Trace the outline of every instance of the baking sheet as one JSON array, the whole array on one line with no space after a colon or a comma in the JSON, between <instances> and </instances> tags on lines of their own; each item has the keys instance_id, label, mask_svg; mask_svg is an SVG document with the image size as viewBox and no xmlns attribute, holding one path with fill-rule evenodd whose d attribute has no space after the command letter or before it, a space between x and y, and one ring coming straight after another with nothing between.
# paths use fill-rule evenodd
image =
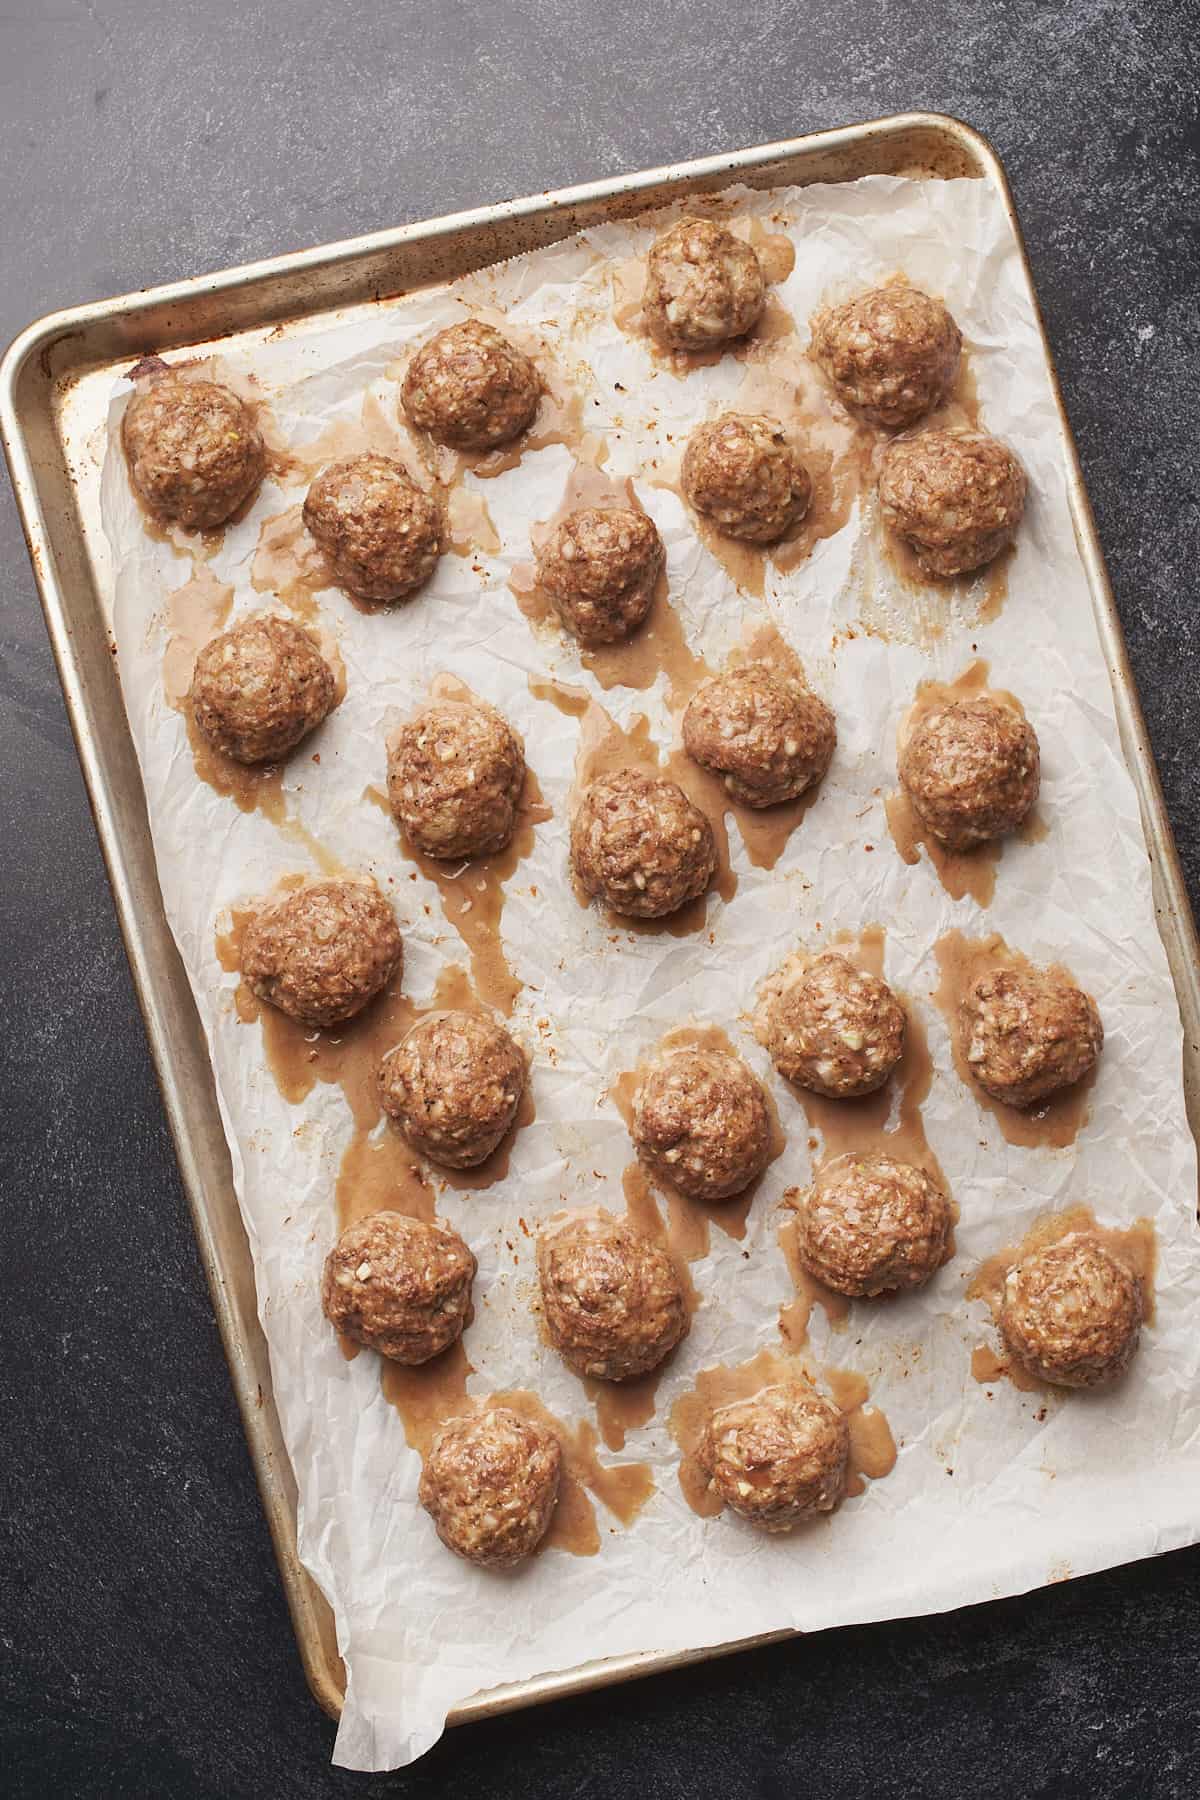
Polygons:
<instances>
[{"instance_id":1,"label":"baking sheet","mask_svg":"<svg viewBox=\"0 0 1200 1800\"><path fill-rule=\"evenodd\" d=\"M481 1576L442 1552L414 1502L418 1469L367 1355L345 1364L319 1313L319 1267L336 1228L331 1191L350 1122L337 1089L315 1089L302 1138L263 1065L258 1030L238 1024L212 942L220 910L307 863L302 850L197 784L181 721L161 695L166 591L185 581L190 565L145 538L116 456L104 468L105 517L117 564L116 624L122 679L147 784L165 899L209 1033L257 1275L281 1419L300 1488L300 1550L333 1604L349 1681L336 1759L355 1767L386 1767L421 1753L456 1700L490 1684L629 1649L678 1650L790 1625L805 1628L960 1605L1193 1540L1189 1499L1195 1477L1193 1157L1183 1112L1176 1002L1156 930L1136 800L1119 753L1108 682L1068 515L1058 420L1000 200L982 182L916 183L878 177L847 185L739 197L733 212L785 220L799 254L780 297L802 326L816 304L897 269L943 293L964 328L986 423L1018 447L1034 494L1000 618L981 626L966 612L930 643L901 641L902 607L860 515L756 603L739 598L666 490L638 485L667 542L672 594L693 642L714 664L765 608L839 713L840 747L823 793L773 873L751 869L731 830L740 889L729 907L710 899L711 939L622 935L576 908L565 878L566 813L577 727L529 692L528 675L551 671L591 689L620 720L648 711L660 743L672 736L661 693L599 692L568 648L530 629L505 586L511 566L527 557L528 527L559 503L569 454L551 447L481 487L503 543L499 556L445 559L430 590L399 612L365 619L335 592L321 597L347 667L350 697L322 733L320 774L302 757L285 781L292 813L344 861L406 881L407 991L427 1003L440 967L464 959L432 888L412 883L389 821L360 797L381 776L384 723L413 706L437 671L457 672L519 727L554 817L510 885L504 931L525 989L513 1025L539 1053L534 1075L537 1121L519 1136L506 1183L482 1195L446 1193L441 1205L481 1258L471 1391L528 1385L567 1420L587 1410L580 1386L541 1345L529 1315L533 1256L515 1220L596 1199L596 1170L617 1207L629 1142L604 1086L667 1029L696 1016L720 1021L764 1074L746 1019L757 983L795 944L878 919L888 925L887 974L925 1018L937 1068L924 1123L962 1211L956 1260L923 1296L854 1312L850 1334L813 1329L815 1357L862 1370L902 1449L897 1469L813 1533L766 1543L727 1519L700 1522L681 1501L665 1416L699 1369L777 1341L777 1310L792 1294L775 1238L774 1201L810 1168L802 1112L774 1083L791 1143L758 1192L744 1243L713 1233L709 1257L692 1270L705 1302L660 1388L658 1414L621 1455L651 1464L659 1490L631 1531L606 1518L599 1557L542 1556L516 1579ZM611 324L609 269L650 239L648 228L613 226L458 284L456 292L383 307L373 323L261 347L253 362L289 440L359 411L364 383L393 395L386 373L407 344L471 304L497 304L547 337L558 361L591 366L586 416L607 439L612 474L635 473L738 387L743 371L732 359L677 381ZM1158 1316L1132 1377L1116 1394L1051 1400L975 1385L968 1360L987 1323L961 1296L978 1261L1049 1208L1083 1200L1114 1225L1150 1214L1160 1230ZM892 781L895 727L920 677L958 675L975 648L1023 701L1043 740L1045 841L1006 847L987 920L892 851L881 808ZM935 938L951 925L995 929L1035 958L1062 957L1099 999L1109 1038L1085 1138L1068 1153L1013 1149L956 1083L940 1018L929 1003ZM245 611L262 602L247 580L260 522L299 496L267 490L212 563ZM534 1023L549 1018L554 1056Z\"/></svg>"}]
</instances>

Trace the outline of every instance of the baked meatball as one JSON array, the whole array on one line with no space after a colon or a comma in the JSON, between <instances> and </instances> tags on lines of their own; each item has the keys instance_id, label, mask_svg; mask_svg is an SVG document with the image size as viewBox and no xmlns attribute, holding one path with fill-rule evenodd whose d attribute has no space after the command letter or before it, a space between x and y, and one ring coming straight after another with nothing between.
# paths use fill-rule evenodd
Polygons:
<instances>
[{"instance_id":1,"label":"baked meatball","mask_svg":"<svg viewBox=\"0 0 1200 1800\"><path fill-rule=\"evenodd\" d=\"M801 1377L765 1388L751 1397L714 1410L697 1449L697 1459L721 1500L754 1525L769 1532L786 1531L818 1513L831 1511L843 1496L849 1450L848 1426L839 1408Z\"/></svg>"},{"instance_id":2,"label":"baked meatball","mask_svg":"<svg viewBox=\"0 0 1200 1800\"><path fill-rule=\"evenodd\" d=\"M412 1365L426 1363L458 1339L472 1318L471 1289L477 1266L475 1256L457 1232L442 1222L425 1223L391 1211L380 1211L345 1227L325 1262L322 1296L323 1312L337 1331L397 1362Z\"/></svg>"},{"instance_id":3,"label":"baked meatball","mask_svg":"<svg viewBox=\"0 0 1200 1800\"><path fill-rule=\"evenodd\" d=\"M636 1095L631 1132L640 1161L656 1176L690 1197L713 1202L741 1193L765 1168L771 1153L771 1121L763 1086L738 1056L723 1051L688 1047L668 1051L649 1068Z\"/></svg>"},{"instance_id":4,"label":"baked meatball","mask_svg":"<svg viewBox=\"0 0 1200 1800\"><path fill-rule=\"evenodd\" d=\"M556 526L537 554L537 580L551 600L564 627L585 645L610 643L630 636L647 616L666 554L654 521L635 508L586 508L573 511Z\"/></svg>"},{"instance_id":5,"label":"baked meatball","mask_svg":"<svg viewBox=\"0 0 1200 1800\"><path fill-rule=\"evenodd\" d=\"M898 774L923 827L949 850L965 850L1015 831L1034 807L1040 787L1040 746L1034 729L1010 704L982 695L974 699L948 702L931 708L909 733L899 757Z\"/></svg>"},{"instance_id":6,"label":"baked meatball","mask_svg":"<svg viewBox=\"0 0 1200 1800\"><path fill-rule=\"evenodd\" d=\"M820 1173L813 1186L791 1199L797 1219L796 1245L801 1262L824 1286L851 1297L876 1295L884 1291L916 1288L930 1279L946 1259L953 1219L947 1194L921 1169L881 1154L854 1154L840 1158Z\"/></svg>"},{"instance_id":7,"label":"baked meatball","mask_svg":"<svg viewBox=\"0 0 1200 1800\"><path fill-rule=\"evenodd\" d=\"M511 441L531 424L540 401L541 383L535 366L529 357L493 326L471 318L439 332L418 349L408 366L400 401L410 423L447 446L467 450L487 450Z\"/></svg>"},{"instance_id":8,"label":"baked meatball","mask_svg":"<svg viewBox=\"0 0 1200 1800\"><path fill-rule=\"evenodd\" d=\"M1028 1108L1082 1079L1095 1065L1103 1044L1103 1028L1096 1004L1061 967L988 970L972 983L961 1003L963 1053L975 1080L994 1098L1017 1108Z\"/></svg>"},{"instance_id":9,"label":"baked meatball","mask_svg":"<svg viewBox=\"0 0 1200 1800\"><path fill-rule=\"evenodd\" d=\"M432 1518L440 1540L454 1553L482 1567L510 1568L534 1552L547 1532L557 1502L562 1458L559 1441L550 1429L499 1405L473 1415L452 1420L438 1433L422 1471L418 1492L420 1503Z\"/></svg>"},{"instance_id":10,"label":"baked meatball","mask_svg":"<svg viewBox=\"0 0 1200 1800\"><path fill-rule=\"evenodd\" d=\"M999 1317L1000 1334L1008 1352L1033 1375L1054 1385L1081 1388L1112 1381L1125 1371L1136 1349L1144 1316L1144 1298L1140 1279L1095 1237L1077 1232L1023 1258L1007 1275Z\"/></svg>"},{"instance_id":11,"label":"baked meatball","mask_svg":"<svg viewBox=\"0 0 1200 1800\"><path fill-rule=\"evenodd\" d=\"M436 1163L455 1168L475 1167L491 1154L513 1123L527 1078L525 1059L509 1033L494 1020L457 1009L426 1014L382 1060L378 1078L382 1105L413 1147Z\"/></svg>"},{"instance_id":12,"label":"baked meatball","mask_svg":"<svg viewBox=\"0 0 1200 1800\"><path fill-rule=\"evenodd\" d=\"M884 453L878 487L884 523L911 545L921 569L930 576L949 577L977 569L993 559L1013 541L1025 508L1026 478L1022 466L1009 447L985 432L964 428L926 431L894 440Z\"/></svg>"},{"instance_id":13,"label":"baked meatball","mask_svg":"<svg viewBox=\"0 0 1200 1800\"><path fill-rule=\"evenodd\" d=\"M911 286L894 284L866 292L843 304L820 312L813 320L811 352L841 401L873 425L896 429L912 425L941 402L952 385L958 369L962 340L958 327L942 302Z\"/></svg>"},{"instance_id":14,"label":"baked meatball","mask_svg":"<svg viewBox=\"0 0 1200 1800\"><path fill-rule=\"evenodd\" d=\"M262 612L245 618L204 645L196 659L189 692L193 716L204 737L220 752L246 765L281 759L325 719L336 701L333 673L310 634L286 619Z\"/></svg>"},{"instance_id":15,"label":"baked meatball","mask_svg":"<svg viewBox=\"0 0 1200 1800\"><path fill-rule=\"evenodd\" d=\"M759 320L765 303L766 283L755 249L712 220L685 217L657 239L649 251L642 310L648 330L659 343L672 349L707 350L745 335Z\"/></svg>"},{"instance_id":16,"label":"baked meatball","mask_svg":"<svg viewBox=\"0 0 1200 1800\"><path fill-rule=\"evenodd\" d=\"M314 879L261 905L246 928L242 950L242 976L259 998L305 1025L326 1029L357 1015L402 966L403 943L391 908L372 880L364 878Z\"/></svg>"},{"instance_id":17,"label":"baked meatball","mask_svg":"<svg viewBox=\"0 0 1200 1800\"><path fill-rule=\"evenodd\" d=\"M780 424L772 419L729 413L695 428L689 439L681 467L681 490L692 507L727 536L761 545L775 543L806 515L813 490L808 471Z\"/></svg>"},{"instance_id":18,"label":"baked meatball","mask_svg":"<svg viewBox=\"0 0 1200 1800\"><path fill-rule=\"evenodd\" d=\"M491 707L475 701L437 700L426 706L394 735L388 747L387 777L389 801L396 820L415 850L435 859L455 862L493 854L506 846L512 834L527 771L522 742L501 715Z\"/></svg>"},{"instance_id":19,"label":"baked meatball","mask_svg":"<svg viewBox=\"0 0 1200 1800\"><path fill-rule=\"evenodd\" d=\"M620 1382L640 1377L659 1365L685 1334L690 1323L680 1278L666 1250L626 1221L599 1210L570 1215L543 1228L537 1243L537 1262L544 1320L551 1344L578 1374Z\"/></svg>"},{"instance_id":20,"label":"baked meatball","mask_svg":"<svg viewBox=\"0 0 1200 1800\"><path fill-rule=\"evenodd\" d=\"M226 523L260 485L266 469L266 447L250 409L228 388L216 382L165 376L131 396L122 421L122 439L132 487L155 517L194 531L213 529Z\"/></svg>"},{"instance_id":21,"label":"baked meatball","mask_svg":"<svg viewBox=\"0 0 1200 1800\"><path fill-rule=\"evenodd\" d=\"M905 1037L906 1015L886 981L855 967L846 957L830 950L807 962L795 958L768 985L765 1044L779 1072L800 1086L831 1098L855 1098L881 1088L901 1059Z\"/></svg>"},{"instance_id":22,"label":"baked meatball","mask_svg":"<svg viewBox=\"0 0 1200 1800\"><path fill-rule=\"evenodd\" d=\"M599 777L589 785L572 819L570 845L574 871L585 893L600 897L617 914L650 919L667 916L706 890L715 869L716 853L711 825L677 784L665 778L654 779L630 768Z\"/></svg>"},{"instance_id":23,"label":"baked meatball","mask_svg":"<svg viewBox=\"0 0 1200 1800\"><path fill-rule=\"evenodd\" d=\"M761 663L751 663L712 678L701 686L686 707L682 724L683 745L692 759L721 778L732 799L756 809L795 799L822 778L828 768L836 742L836 727L832 710L800 680Z\"/></svg>"},{"instance_id":24,"label":"baked meatball","mask_svg":"<svg viewBox=\"0 0 1200 1800\"><path fill-rule=\"evenodd\" d=\"M399 601L426 582L435 570L443 548L443 519L440 505L414 482L398 460L376 453L365 453L334 462L321 471L308 490L303 507L304 523L329 563L337 584L354 598L380 603Z\"/></svg>"}]
</instances>

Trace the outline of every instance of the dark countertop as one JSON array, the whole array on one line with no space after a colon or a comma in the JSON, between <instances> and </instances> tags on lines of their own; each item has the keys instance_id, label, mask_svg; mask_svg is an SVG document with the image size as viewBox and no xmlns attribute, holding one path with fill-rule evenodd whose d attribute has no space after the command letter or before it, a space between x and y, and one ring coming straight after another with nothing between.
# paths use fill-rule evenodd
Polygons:
<instances>
[{"instance_id":1,"label":"dark countertop","mask_svg":"<svg viewBox=\"0 0 1200 1800\"><path fill-rule=\"evenodd\" d=\"M40 1800L366 1795L861 1796L1181 1796L1199 1791L1200 1552L1193 1551L945 1618L834 1632L456 1733L407 1776L356 1777L327 1768L333 1733L305 1689L202 1277L8 486L1 495L0 830L3 1351L0 1390L0 1794ZM1197 563L1200 14L1189 0L913 4L911 0L733 5L437 0L291 0L61 0L52 8L28 1L0 18L0 129L9 223L0 275L0 335L62 305L494 199L917 107L957 113L992 137L1013 183L1192 893L1200 880L1200 799L1193 775L1200 704L1193 611Z\"/></svg>"}]
</instances>

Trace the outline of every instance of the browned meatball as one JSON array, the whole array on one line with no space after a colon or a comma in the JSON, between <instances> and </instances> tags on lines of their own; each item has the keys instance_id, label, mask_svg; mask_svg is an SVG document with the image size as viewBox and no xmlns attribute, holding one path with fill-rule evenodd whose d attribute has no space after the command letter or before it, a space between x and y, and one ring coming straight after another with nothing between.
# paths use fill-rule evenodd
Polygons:
<instances>
[{"instance_id":1,"label":"browned meatball","mask_svg":"<svg viewBox=\"0 0 1200 1800\"><path fill-rule=\"evenodd\" d=\"M310 881L260 905L246 929L242 950L242 975L254 994L300 1022L321 1029L349 1020L363 1009L401 967L403 944L392 910L372 880L361 878L330 878Z\"/></svg>"},{"instance_id":2,"label":"browned meatball","mask_svg":"<svg viewBox=\"0 0 1200 1800\"><path fill-rule=\"evenodd\" d=\"M959 329L943 303L918 289L897 283L863 293L841 305L821 311L812 322L812 353L843 403L874 425L891 428L910 426L940 403L953 383L958 367L962 341Z\"/></svg>"},{"instance_id":3,"label":"browned meatball","mask_svg":"<svg viewBox=\"0 0 1200 1800\"><path fill-rule=\"evenodd\" d=\"M878 488L884 522L911 546L924 573L946 578L973 570L989 562L1013 541L1024 511L1027 478L1019 461L1006 445L983 431L956 428L923 432L891 442L883 456Z\"/></svg>"},{"instance_id":4,"label":"browned meatball","mask_svg":"<svg viewBox=\"0 0 1200 1800\"><path fill-rule=\"evenodd\" d=\"M416 352L408 367L401 394L402 407L412 425L445 444L458 449L485 450L511 441L530 425L538 408L542 388L537 370L530 358L494 327L471 318L437 333Z\"/></svg>"},{"instance_id":5,"label":"browned meatball","mask_svg":"<svg viewBox=\"0 0 1200 1800\"><path fill-rule=\"evenodd\" d=\"M908 736L899 757L899 776L921 823L930 834L949 849L962 851L1016 830L1034 807L1040 787L1040 746L1034 729L1013 707L995 698L982 697L936 705L923 716Z\"/></svg>"},{"instance_id":6,"label":"browned meatball","mask_svg":"<svg viewBox=\"0 0 1200 1800\"><path fill-rule=\"evenodd\" d=\"M789 1196L797 1216L796 1246L803 1265L825 1286L850 1297L876 1295L885 1291L915 1288L929 1280L946 1259L953 1219L947 1195L923 1170L885 1155L851 1154L826 1167L807 1191Z\"/></svg>"},{"instance_id":7,"label":"browned meatball","mask_svg":"<svg viewBox=\"0 0 1200 1800\"><path fill-rule=\"evenodd\" d=\"M598 778L587 788L571 823L571 857L576 876L586 893L600 898L619 915L656 919L671 914L706 890L715 869L716 854L711 825L678 785L666 779L652 779L635 770L625 769Z\"/></svg>"},{"instance_id":8,"label":"browned meatball","mask_svg":"<svg viewBox=\"0 0 1200 1800\"><path fill-rule=\"evenodd\" d=\"M493 1020L462 1010L429 1013L384 1057L378 1074L382 1105L414 1148L436 1162L452 1168L470 1168L484 1161L498 1145L514 1121L527 1078L525 1059L509 1033Z\"/></svg>"},{"instance_id":9,"label":"browned meatball","mask_svg":"<svg viewBox=\"0 0 1200 1800\"><path fill-rule=\"evenodd\" d=\"M548 1427L523 1418L508 1408L496 1406L467 1417L452 1420L439 1432L423 1468L418 1491L420 1502L434 1522L439 1538L452 1552L481 1567L504 1568L519 1563L535 1551L548 1530L557 1500L562 1458L558 1439Z\"/></svg>"},{"instance_id":10,"label":"browned meatball","mask_svg":"<svg viewBox=\"0 0 1200 1800\"><path fill-rule=\"evenodd\" d=\"M565 627L584 645L610 643L630 636L647 616L666 555L654 521L635 508L587 508L572 512L558 524L537 553L537 577Z\"/></svg>"},{"instance_id":11,"label":"browned meatball","mask_svg":"<svg viewBox=\"0 0 1200 1800\"><path fill-rule=\"evenodd\" d=\"M219 383L166 376L131 397L122 421L122 439L132 487L155 516L195 531L213 529L227 522L260 485L266 468L266 447L253 415L236 394Z\"/></svg>"},{"instance_id":12,"label":"browned meatball","mask_svg":"<svg viewBox=\"0 0 1200 1800\"><path fill-rule=\"evenodd\" d=\"M766 283L755 249L712 220L685 217L657 239L649 251L642 310L650 333L665 347L692 350L705 350L745 335L759 320L765 303Z\"/></svg>"},{"instance_id":13,"label":"browned meatball","mask_svg":"<svg viewBox=\"0 0 1200 1800\"><path fill-rule=\"evenodd\" d=\"M977 1083L996 1099L1015 1107L1028 1108L1082 1079L1095 1065L1103 1044L1103 1028L1096 1004L1061 967L998 969L980 974L964 995L961 1008L964 1056Z\"/></svg>"},{"instance_id":14,"label":"browned meatball","mask_svg":"<svg viewBox=\"0 0 1200 1800\"><path fill-rule=\"evenodd\" d=\"M324 1314L337 1331L391 1359L410 1366L425 1363L456 1341L472 1318L471 1289L477 1267L476 1258L458 1233L440 1221L428 1223L383 1210L345 1227L325 1262L322 1296Z\"/></svg>"},{"instance_id":15,"label":"browned meatball","mask_svg":"<svg viewBox=\"0 0 1200 1800\"><path fill-rule=\"evenodd\" d=\"M506 846L512 834L527 772L522 742L503 717L491 707L474 701L438 700L425 707L396 733L389 745L387 771L389 801L396 820L415 849L437 860L458 861L493 854Z\"/></svg>"},{"instance_id":16,"label":"browned meatball","mask_svg":"<svg viewBox=\"0 0 1200 1800\"><path fill-rule=\"evenodd\" d=\"M652 1173L692 1198L719 1201L741 1192L762 1172L771 1154L771 1121L763 1086L738 1056L722 1051L687 1047L669 1051L651 1066L637 1091L631 1132L639 1158Z\"/></svg>"},{"instance_id":17,"label":"browned meatball","mask_svg":"<svg viewBox=\"0 0 1200 1800\"><path fill-rule=\"evenodd\" d=\"M1008 1352L1036 1377L1056 1385L1079 1388L1111 1382L1125 1371L1136 1350L1145 1309L1142 1285L1137 1276L1099 1241L1085 1232L1073 1234L1025 1257L1007 1275L999 1318L1000 1333Z\"/></svg>"},{"instance_id":18,"label":"browned meatball","mask_svg":"<svg viewBox=\"0 0 1200 1800\"><path fill-rule=\"evenodd\" d=\"M749 663L706 681L689 703L683 717L682 732L685 749L697 763L721 777L727 790L737 802L753 807L767 807L796 798L824 776L836 745L836 726L832 710L800 680L759 663Z\"/></svg>"},{"instance_id":19,"label":"browned meatball","mask_svg":"<svg viewBox=\"0 0 1200 1800\"><path fill-rule=\"evenodd\" d=\"M600 1210L570 1215L545 1227L538 1238L537 1259L543 1314L550 1342L578 1374L614 1381L633 1380L658 1366L686 1333L689 1321L680 1278L666 1250L625 1221Z\"/></svg>"},{"instance_id":20,"label":"browned meatball","mask_svg":"<svg viewBox=\"0 0 1200 1800\"><path fill-rule=\"evenodd\" d=\"M335 703L334 675L311 636L297 625L275 615L262 613L248 616L209 641L197 656L189 691L193 717L204 737L224 754L246 765L282 758L325 719Z\"/></svg>"},{"instance_id":21,"label":"browned meatball","mask_svg":"<svg viewBox=\"0 0 1200 1800\"><path fill-rule=\"evenodd\" d=\"M328 561L338 586L355 598L380 603L399 601L426 582L435 570L443 548L443 518L439 503L417 486L399 460L375 453L365 453L328 464L311 484L303 506L304 523Z\"/></svg>"},{"instance_id":22,"label":"browned meatball","mask_svg":"<svg viewBox=\"0 0 1200 1800\"><path fill-rule=\"evenodd\" d=\"M832 1511L843 1495L849 1449L848 1427L841 1411L801 1377L765 1388L752 1397L716 1409L707 1424L696 1455L720 1499L751 1523L769 1532L786 1531L818 1513Z\"/></svg>"},{"instance_id":23,"label":"browned meatball","mask_svg":"<svg viewBox=\"0 0 1200 1800\"><path fill-rule=\"evenodd\" d=\"M811 478L798 453L777 420L729 413L699 426L691 433L681 466L681 490L692 507L725 535L765 546L777 541L807 514L812 492Z\"/></svg>"},{"instance_id":24,"label":"browned meatball","mask_svg":"<svg viewBox=\"0 0 1200 1800\"><path fill-rule=\"evenodd\" d=\"M854 1098L877 1090L888 1078L904 1053L905 1013L886 981L856 968L846 957L830 950L810 961L793 957L766 987L766 1046L779 1072L798 1085L833 1098Z\"/></svg>"}]
</instances>

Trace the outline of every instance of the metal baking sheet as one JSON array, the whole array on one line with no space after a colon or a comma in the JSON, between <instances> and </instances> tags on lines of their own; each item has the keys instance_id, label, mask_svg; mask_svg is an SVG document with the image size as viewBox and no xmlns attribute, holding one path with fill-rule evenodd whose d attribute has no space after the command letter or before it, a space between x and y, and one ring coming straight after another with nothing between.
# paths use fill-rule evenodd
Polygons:
<instances>
[{"instance_id":1,"label":"metal baking sheet","mask_svg":"<svg viewBox=\"0 0 1200 1800\"><path fill-rule=\"evenodd\" d=\"M141 781L114 665L105 596L110 591L108 555L99 515L100 460L107 403L113 380L141 353L186 348L200 354L222 343L245 348L272 331L323 327L396 294L430 286L597 224L736 181L757 187L844 180L875 173L974 178L991 183L1005 206L1034 296L1013 204L1000 163L985 140L957 120L914 113L455 215L51 315L21 333L0 365L0 428L204 1263L307 1675L318 1703L336 1716L344 1687L330 1610L296 1555L296 1493L274 1406L266 1346L257 1321L252 1263L235 1196L207 1053L189 986L161 905ZM1056 385L1074 526L1109 670L1124 752L1136 787L1152 862L1159 924L1184 1021L1184 1093L1193 1132L1200 1126L1200 987L1196 934L1074 446ZM628 1655L506 1685L475 1696L450 1715L451 1724L774 1640L778 1634L681 1655Z\"/></svg>"}]
</instances>

